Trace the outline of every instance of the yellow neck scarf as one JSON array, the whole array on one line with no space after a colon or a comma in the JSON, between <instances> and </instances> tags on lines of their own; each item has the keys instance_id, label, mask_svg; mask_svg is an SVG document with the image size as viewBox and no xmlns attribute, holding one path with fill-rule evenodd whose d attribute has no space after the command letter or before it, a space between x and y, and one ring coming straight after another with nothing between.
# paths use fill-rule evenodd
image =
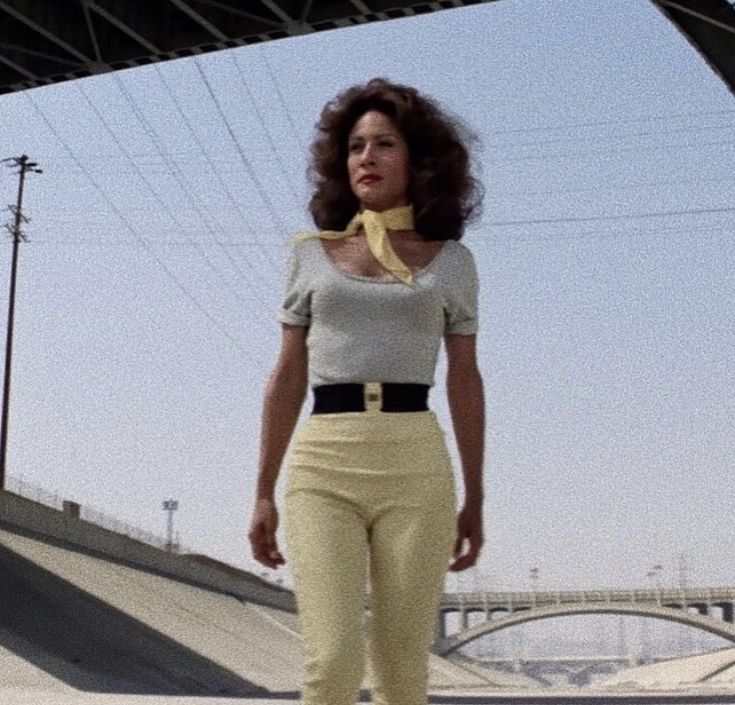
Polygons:
<instances>
[{"instance_id":1,"label":"yellow neck scarf","mask_svg":"<svg viewBox=\"0 0 735 705\"><path fill-rule=\"evenodd\" d=\"M337 239L349 237L357 234L361 226L364 228L369 249L383 267L401 281L407 284L412 284L412 272L400 259L393 249L386 229L399 230L410 230L414 228L413 209L410 205L395 208L380 212L365 210L357 213L349 223L344 231L322 231L301 233L294 238L295 242L315 237L327 239Z\"/></svg>"}]
</instances>

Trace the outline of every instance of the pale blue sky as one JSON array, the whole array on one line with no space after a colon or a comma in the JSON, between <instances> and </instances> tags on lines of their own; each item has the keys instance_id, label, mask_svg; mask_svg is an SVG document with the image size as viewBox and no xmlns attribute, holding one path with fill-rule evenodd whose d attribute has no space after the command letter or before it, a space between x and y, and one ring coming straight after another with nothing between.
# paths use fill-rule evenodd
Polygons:
<instances>
[{"instance_id":1,"label":"pale blue sky","mask_svg":"<svg viewBox=\"0 0 735 705\"><path fill-rule=\"evenodd\" d=\"M731 474L735 455L735 317L733 308L735 103L724 85L651 3L631 0L617 2L505 0L484 5L290 39L0 97L1 158L27 153L45 172L28 178L25 204L30 242L21 247L8 473L163 534L162 499L180 499L176 523L183 545L245 567L253 567L245 540L256 469L261 394L278 345L277 311L289 235L307 227L306 149L320 106L344 87L380 75L419 87L478 131L485 147L478 155L487 194L483 219L465 237L478 262L482 289L480 358L487 389L487 545L478 570L459 583L471 588L477 578L493 588L528 588L530 566L539 567L539 588L642 586L653 563L664 563L664 582L677 583L677 554L686 553L691 584L735 584L729 549L735 529ZM0 201L14 203L17 178L6 169L0 177ZM6 308L10 247L7 241L0 276L0 303ZM449 428L440 372L433 403Z\"/></svg>"}]
</instances>

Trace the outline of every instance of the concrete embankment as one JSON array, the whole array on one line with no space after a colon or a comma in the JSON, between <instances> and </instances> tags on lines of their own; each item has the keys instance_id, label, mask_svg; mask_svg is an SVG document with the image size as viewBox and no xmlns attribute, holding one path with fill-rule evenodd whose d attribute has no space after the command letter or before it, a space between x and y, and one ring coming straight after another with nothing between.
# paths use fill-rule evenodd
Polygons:
<instances>
[{"instance_id":1,"label":"concrete embankment","mask_svg":"<svg viewBox=\"0 0 735 705\"><path fill-rule=\"evenodd\" d=\"M295 622L293 594L245 573L219 568L188 557L171 554L4 491L0 496L0 682L3 688L130 693L250 696L297 691L300 675L301 648Z\"/></svg>"},{"instance_id":2,"label":"concrete embankment","mask_svg":"<svg viewBox=\"0 0 735 705\"><path fill-rule=\"evenodd\" d=\"M0 530L0 650L0 682L7 685L118 693L254 695L297 690L299 680L300 646L298 636L275 609L242 601L234 597L110 561L7 530Z\"/></svg>"},{"instance_id":3,"label":"concrete embankment","mask_svg":"<svg viewBox=\"0 0 735 705\"><path fill-rule=\"evenodd\" d=\"M206 562L189 557L167 552L78 518L73 511L59 511L9 492L0 491L0 524L10 529L24 532L111 560L149 570L158 574L225 592L249 601L287 611L295 611L295 601L291 592L266 582L255 576L243 571L229 570L213 561Z\"/></svg>"},{"instance_id":4,"label":"concrete embankment","mask_svg":"<svg viewBox=\"0 0 735 705\"><path fill-rule=\"evenodd\" d=\"M732 701L735 702L735 648L725 648L718 651L673 659L657 663L626 669L598 683L600 689L614 689L627 688L653 690L690 689L694 691L698 689L717 688L732 689Z\"/></svg>"},{"instance_id":5,"label":"concrete embankment","mask_svg":"<svg viewBox=\"0 0 735 705\"><path fill-rule=\"evenodd\" d=\"M302 649L292 593L235 569L188 557L174 555L9 493L0 493L0 692L71 694L75 692L175 695L296 698L302 674ZM510 676L479 673L432 655L430 675L431 688L442 690L483 689L521 685Z\"/></svg>"}]
</instances>

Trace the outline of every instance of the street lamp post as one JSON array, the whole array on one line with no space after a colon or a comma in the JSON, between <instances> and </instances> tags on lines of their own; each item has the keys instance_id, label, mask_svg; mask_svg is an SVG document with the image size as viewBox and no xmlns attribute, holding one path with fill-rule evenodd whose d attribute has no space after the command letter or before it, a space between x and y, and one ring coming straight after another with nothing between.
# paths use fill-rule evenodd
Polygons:
<instances>
[{"instance_id":1,"label":"street lamp post","mask_svg":"<svg viewBox=\"0 0 735 705\"><path fill-rule=\"evenodd\" d=\"M179 501L172 499L163 501L163 509L168 513L167 522L167 535L166 550L170 552L174 552L174 542L173 538L174 534L174 513L179 509Z\"/></svg>"},{"instance_id":2,"label":"street lamp post","mask_svg":"<svg viewBox=\"0 0 735 705\"><path fill-rule=\"evenodd\" d=\"M529 576L531 584L531 589L534 605L535 606L537 599L537 595L539 575L539 568L534 566L530 568Z\"/></svg>"},{"instance_id":3,"label":"street lamp post","mask_svg":"<svg viewBox=\"0 0 735 705\"><path fill-rule=\"evenodd\" d=\"M658 563L653 565L647 575L652 580L652 587L655 588L657 596L657 602L660 606L663 598L662 595L662 589L661 574L663 570L663 565Z\"/></svg>"}]
</instances>

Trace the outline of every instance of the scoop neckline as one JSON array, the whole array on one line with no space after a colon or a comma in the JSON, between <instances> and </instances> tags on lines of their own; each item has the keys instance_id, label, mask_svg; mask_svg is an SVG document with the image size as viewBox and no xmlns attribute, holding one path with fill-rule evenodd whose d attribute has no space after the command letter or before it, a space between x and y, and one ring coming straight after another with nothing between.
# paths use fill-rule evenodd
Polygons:
<instances>
[{"instance_id":1,"label":"scoop neckline","mask_svg":"<svg viewBox=\"0 0 735 705\"><path fill-rule=\"evenodd\" d=\"M327 261L329 266L339 274L347 278L368 282L380 284L402 284L405 283L395 277L389 278L385 278L358 274L350 272L340 268L328 252L320 238L316 238L318 247L321 254ZM443 245L432 259L422 268L412 272L412 277L414 281L430 270L448 249L452 240L446 240Z\"/></svg>"}]
</instances>

